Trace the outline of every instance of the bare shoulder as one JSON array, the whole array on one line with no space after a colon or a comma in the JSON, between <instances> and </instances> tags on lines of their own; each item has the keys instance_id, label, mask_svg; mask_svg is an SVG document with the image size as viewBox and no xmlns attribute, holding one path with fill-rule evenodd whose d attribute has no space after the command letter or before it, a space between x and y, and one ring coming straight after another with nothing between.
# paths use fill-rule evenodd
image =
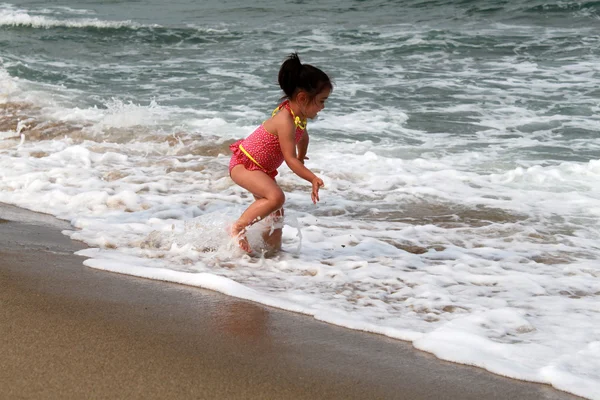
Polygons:
<instances>
[{"instance_id":1,"label":"bare shoulder","mask_svg":"<svg viewBox=\"0 0 600 400\"><path fill-rule=\"evenodd\" d=\"M294 124L292 119L289 113L283 112L278 112L276 115L270 118L263 123L264 128L269 132L277 136L284 134L288 135L294 132Z\"/></svg>"}]
</instances>

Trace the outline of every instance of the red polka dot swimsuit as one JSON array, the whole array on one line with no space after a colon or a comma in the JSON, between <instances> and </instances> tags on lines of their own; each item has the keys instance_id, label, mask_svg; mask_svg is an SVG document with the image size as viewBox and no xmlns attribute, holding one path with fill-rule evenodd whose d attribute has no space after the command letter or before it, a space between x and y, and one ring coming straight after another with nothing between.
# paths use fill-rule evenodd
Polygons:
<instances>
[{"instance_id":1,"label":"red polka dot swimsuit","mask_svg":"<svg viewBox=\"0 0 600 400\"><path fill-rule=\"evenodd\" d=\"M246 169L251 171L256 170L262 171L274 179L278 173L277 170L284 161L284 157L279 142L278 136L269 133L262 124L245 139L237 141L229 146L233 153L229 166L229 173L237 165L242 164ZM297 122L295 134L295 142L297 145L305 131L305 126L301 128ZM292 113L287 102L283 102L275 111L274 114L284 107Z\"/></svg>"}]
</instances>

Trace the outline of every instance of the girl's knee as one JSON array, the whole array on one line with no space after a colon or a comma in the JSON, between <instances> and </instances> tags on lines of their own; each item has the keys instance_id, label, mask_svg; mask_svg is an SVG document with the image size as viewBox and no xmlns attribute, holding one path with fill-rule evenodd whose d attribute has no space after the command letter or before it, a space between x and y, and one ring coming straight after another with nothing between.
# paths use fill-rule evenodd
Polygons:
<instances>
[{"instance_id":1,"label":"girl's knee","mask_svg":"<svg viewBox=\"0 0 600 400\"><path fill-rule=\"evenodd\" d=\"M273 204L276 209L282 208L285 202L285 194L281 191L277 191L272 194L269 199Z\"/></svg>"}]
</instances>

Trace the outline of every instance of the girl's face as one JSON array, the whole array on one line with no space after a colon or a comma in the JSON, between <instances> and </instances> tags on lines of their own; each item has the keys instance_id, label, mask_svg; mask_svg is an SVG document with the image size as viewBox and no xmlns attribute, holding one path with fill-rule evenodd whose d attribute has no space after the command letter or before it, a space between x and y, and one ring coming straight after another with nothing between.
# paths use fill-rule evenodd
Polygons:
<instances>
[{"instance_id":1,"label":"girl's face","mask_svg":"<svg viewBox=\"0 0 600 400\"><path fill-rule=\"evenodd\" d=\"M315 118L320 111L325 107L325 103L331 92L331 88L326 88L314 97L316 98L310 100L306 99L306 104L304 110L305 117L311 119Z\"/></svg>"}]
</instances>

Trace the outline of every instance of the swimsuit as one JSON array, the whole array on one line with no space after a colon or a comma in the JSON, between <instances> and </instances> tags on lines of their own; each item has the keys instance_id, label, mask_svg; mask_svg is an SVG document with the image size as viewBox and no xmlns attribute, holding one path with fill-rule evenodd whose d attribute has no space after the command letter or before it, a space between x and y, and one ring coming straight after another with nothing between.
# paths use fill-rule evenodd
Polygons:
<instances>
[{"instance_id":1,"label":"swimsuit","mask_svg":"<svg viewBox=\"0 0 600 400\"><path fill-rule=\"evenodd\" d=\"M256 130L245 139L236 141L229 147L233 153L229 166L229 173L237 165L242 164L248 171L258 170L264 172L273 179L278 174L277 170L285 160L277 136L267 131L262 124ZM305 131L306 123L295 116L289 105L287 100L274 110L273 116L284 107L289 110L294 120L296 126L295 135L295 142L297 145Z\"/></svg>"}]
</instances>

